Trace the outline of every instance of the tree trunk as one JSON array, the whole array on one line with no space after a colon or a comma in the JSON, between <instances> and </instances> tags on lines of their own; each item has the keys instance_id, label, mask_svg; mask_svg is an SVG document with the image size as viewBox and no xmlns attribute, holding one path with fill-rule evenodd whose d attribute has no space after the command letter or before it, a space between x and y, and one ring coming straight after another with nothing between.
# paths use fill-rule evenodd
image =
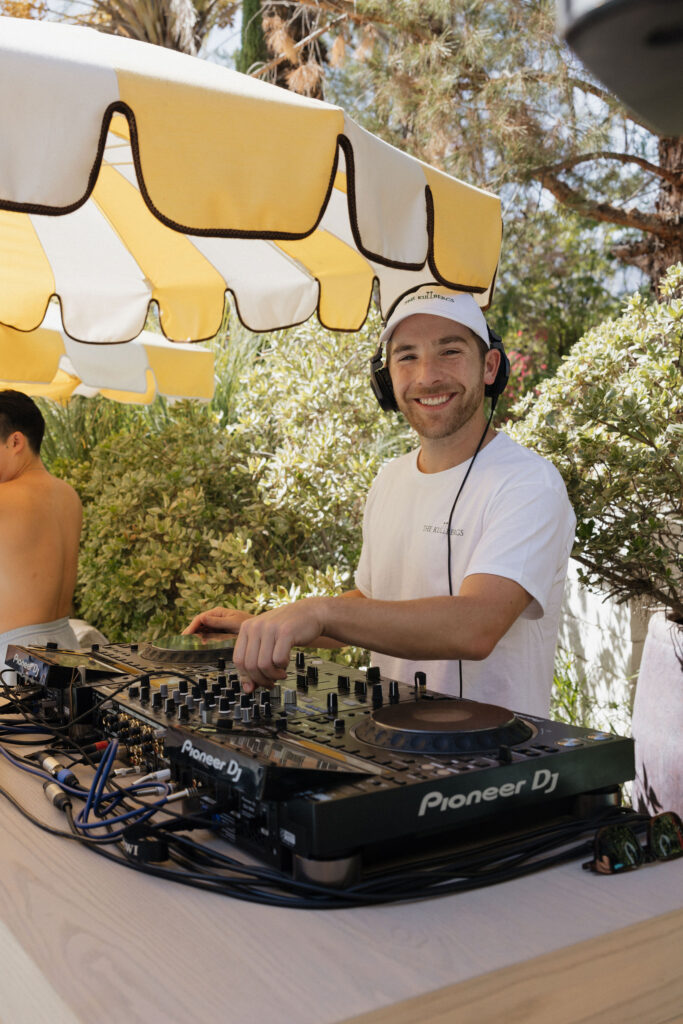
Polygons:
<instances>
[{"instance_id":1,"label":"tree trunk","mask_svg":"<svg viewBox=\"0 0 683 1024\"><path fill-rule=\"evenodd\" d=\"M660 281L669 267L674 263L683 261L683 136L676 137L661 137L658 144L659 156L659 166L676 174L678 179L674 182L660 178L659 191L655 206L656 214L665 224L679 226L678 238L664 239L655 235L650 235L642 241L618 247L614 250L614 254L627 263L638 266L651 280L653 289L657 294Z\"/></svg>"}]
</instances>

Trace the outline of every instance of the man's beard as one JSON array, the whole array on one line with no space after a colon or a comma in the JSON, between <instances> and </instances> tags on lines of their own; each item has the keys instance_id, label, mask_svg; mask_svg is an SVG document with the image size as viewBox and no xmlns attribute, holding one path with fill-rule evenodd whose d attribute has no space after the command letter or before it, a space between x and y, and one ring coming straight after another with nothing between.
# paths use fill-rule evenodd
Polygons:
<instances>
[{"instance_id":1,"label":"man's beard","mask_svg":"<svg viewBox=\"0 0 683 1024\"><path fill-rule=\"evenodd\" d=\"M482 371L481 379L475 388L467 392L453 395L455 399L447 415L441 422L430 423L428 410L423 414L421 407L412 400L397 399L397 404L411 426L420 437L431 440L439 440L456 434L462 427L466 425L482 406L484 398L484 382Z\"/></svg>"}]
</instances>

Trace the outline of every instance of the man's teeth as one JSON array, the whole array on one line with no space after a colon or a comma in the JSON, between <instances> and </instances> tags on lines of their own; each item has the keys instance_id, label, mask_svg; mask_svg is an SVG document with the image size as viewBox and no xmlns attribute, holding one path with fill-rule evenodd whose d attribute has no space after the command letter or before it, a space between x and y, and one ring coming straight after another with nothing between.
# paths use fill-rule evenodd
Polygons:
<instances>
[{"instance_id":1,"label":"man's teeth","mask_svg":"<svg viewBox=\"0 0 683 1024\"><path fill-rule=\"evenodd\" d=\"M435 406L443 404L448 401L450 395L438 395L440 396L424 397L417 399L421 404L431 406Z\"/></svg>"}]
</instances>

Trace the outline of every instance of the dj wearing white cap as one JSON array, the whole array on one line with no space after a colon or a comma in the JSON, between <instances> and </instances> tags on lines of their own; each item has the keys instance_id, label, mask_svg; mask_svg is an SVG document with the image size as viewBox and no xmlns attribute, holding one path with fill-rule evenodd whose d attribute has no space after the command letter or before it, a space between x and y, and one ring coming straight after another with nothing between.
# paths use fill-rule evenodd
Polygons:
<instances>
[{"instance_id":1,"label":"dj wearing white cap","mask_svg":"<svg viewBox=\"0 0 683 1024\"><path fill-rule=\"evenodd\" d=\"M335 598L309 598L254 617L221 607L199 614L186 630L239 630L234 657L245 685L272 685L282 677L292 646L319 645L323 636L336 644L353 644L370 649L384 677L412 683L417 670L426 673L428 688L543 716L548 714L561 601L575 523L562 478L551 464L491 427L485 411L485 393L494 401L505 386L509 369L499 340L489 332L484 316L471 295L428 286L403 298L395 307L380 337L380 346L372 362L372 386L383 409L400 409L418 435L419 447L382 468L367 497L363 527L363 547L356 575L356 590Z\"/></svg>"}]
</instances>

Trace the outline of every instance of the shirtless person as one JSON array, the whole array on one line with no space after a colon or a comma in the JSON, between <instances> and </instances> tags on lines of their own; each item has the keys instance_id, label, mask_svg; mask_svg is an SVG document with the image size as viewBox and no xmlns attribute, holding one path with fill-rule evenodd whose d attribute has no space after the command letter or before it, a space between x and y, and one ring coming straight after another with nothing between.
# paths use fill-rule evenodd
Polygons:
<instances>
[{"instance_id":1,"label":"shirtless person","mask_svg":"<svg viewBox=\"0 0 683 1024\"><path fill-rule=\"evenodd\" d=\"M72 487L51 475L44 466L39 454L46 423L33 400L18 391L0 390L0 672L5 668L7 644L44 644L53 640L63 647L75 648L78 644L68 620L75 585L82 514L80 499Z\"/></svg>"}]
</instances>

